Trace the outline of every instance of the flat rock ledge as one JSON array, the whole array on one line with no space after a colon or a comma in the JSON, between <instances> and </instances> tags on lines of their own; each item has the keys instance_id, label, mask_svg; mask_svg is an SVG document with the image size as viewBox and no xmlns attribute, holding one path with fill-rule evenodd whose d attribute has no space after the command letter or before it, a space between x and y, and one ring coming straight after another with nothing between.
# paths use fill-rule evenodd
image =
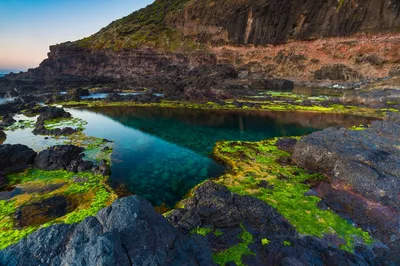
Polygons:
<instances>
[{"instance_id":1,"label":"flat rock ledge","mask_svg":"<svg viewBox=\"0 0 400 266\"><path fill-rule=\"evenodd\" d=\"M90 217L78 224L60 224L39 230L16 244L0 252L0 265L15 266L46 265L172 265L214 265L209 247L204 239L197 235L184 235L175 228L160 214L154 211L150 203L137 196L130 196L116 201L110 206L102 210L94 217Z\"/></svg>"},{"instance_id":2,"label":"flat rock ledge","mask_svg":"<svg viewBox=\"0 0 400 266\"><path fill-rule=\"evenodd\" d=\"M329 207L349 218L390 247L394 253L400 253L400 150L400 116L395 114L388 117L383 121L376 121L368 128L361 130L351 130L343 128L329 128L302 138L295 145L292 159L300 166L312 171L325 174L329 179L329 183L322 183L317 189L319 195Z\"/></svg>"}]
</instances>

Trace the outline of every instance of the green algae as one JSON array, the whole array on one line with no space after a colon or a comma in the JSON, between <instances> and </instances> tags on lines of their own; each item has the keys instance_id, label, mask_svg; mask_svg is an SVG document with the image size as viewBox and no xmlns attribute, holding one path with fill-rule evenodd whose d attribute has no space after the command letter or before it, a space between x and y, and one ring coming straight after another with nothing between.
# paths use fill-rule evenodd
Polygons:
<instances>
[{"instance_id":1,"label":"green algae","mask_svg":"<svg viewBox=\"0 0 400 266\"><path fill-rule=\"evenodd\" d=\"M266 238L262 238L261 240L261 244L264 246L269 244L270 240L269 240Z\"/></svg>"},{"instance_id":2,"label":"green algae","mask_svg":"<svg viewBox=\"0 0 400 266\"><path fill-rule=\"evenodd\" d=\"M250 250L249 245L253 243L253 237L251 233L247 231L243 225L241 226L243 230L239 236L238 237L241 241L240 243L236 245L231 247L224 251L215 253L213 254L213 258L214 262L221 266L225 265L229 262L235 262L236 265L240 266L244 266L243 262L242 261L242 257L245 255L256 255Z\"/></svg>"},{"instance_id":3,"label":"green algae","mask_svg":"<svg viewBox=\"0 0 400 266\"><path fill-rule=\"evenodd\" d=\"M389 112L393 109L375 109L359 106L351 106L336 104L330 104L326 106L321 106L318 99L314 105L308 106L302 105L301 102L297 104L285 101L272 101L250 100L242 100L237 102L246 104L246 103L259 105L256 107L245 106L239 107L235 106L232 101L226 101L224 105L209 102L203 103L199 103L183 101L175 101L163 100L157 103L146 103L144 104L132 102L107 102L103 100L99 100L95 101L85 101L73 102L75 101L57 103L65 107L80 106L84 106L88 108L97 107L110 107L114 106L125 107L135 107L139 106L148 107L183 108L191 109L232 110L283 111L303 112L324 113L331 113L357 115L367 117L383 118L387 112ZM394 112L398 112L399 111L393 108Z\"/></svg>"},{"instance_id":4,"label":"green algae","mask_svg":"<svg viewBox=\"0 0 400 266\"><path fill-rule=\"evenodd\" d=\"M57 119L47 120L45 122L45 128L50 130L53 129L69 127L82 131L84 130L85 125L87 125L87 122L81 119L77 118L55 118Z\"/></svg>"},{"instance_id":5,"label":"green algae","mask_svg":"<svg viewBox=\"0 0 400 266\"><path fill-rule=\"evenodd\" d=\"M284 247L285 246L291 246L291 242L286 240L283 242Z\"/></svg>"},{"instance_id":6,"label":"green algae","mask_svg":"<svg viewBox=\"0 0 400 266\"><path fill-rule=\"evenodd\" d=\"M346 244L339 247L350 252L354 249L354 244L356 239L363 239L366 244L370 244L374 241L367 232L355 227L349 222L330 210L322 210L316 206L321 199L314 196L305 196L304 194L309 191L311 184L325 179L323 175L309 173L305 170L296 166L290 165L283 166L277 162L280 158L291 156L288 153L280 150L274 145L277 140L277 138L258 142L218 142L214 150L214 156L231 167L230 172L214 181L226 186L233 192L242 195L251 195L259 199L264 201L278 210L297 230L300 234L316 236L321 238L327 235L336 235L345 240ZM261 181L267 181L269 185L265 187L258 186Z\"/></svg>"},{"instance_id":7,"label":"green algae","mask_svg":"<svg viewBox=\"0 0 400 266\"><path fill-rule=\"evenodd\" d=\"M191 234L196 234L204 236L208 235L208 234L213 231L212 230L211 228L203 227L196 227L195 229L191 230Z\"/></svg>"},{"instance_id":8,"label":"green algae","mask_svg":"<svg viewBox=\"0 0 400 266\"><path fill-rule=\"evenodd\" d=\"M11 185L16 185L25 192L8 200L0 200L0 249L3 249L17 242L24 237L40 228L46 227L58 223L74 223L82 221L86 217L94 215L101 209L109 205L116 199L116 195L112 191L105 182L106 178L100 175L95 175L89 172L81 173L73 173L61 170L53 171L46 171L31 168L19 173L7 175ZM46 222L39 226L32 225L20 228L16 225L14 215L20 207L54 197L57 196L63 196L73 203L73 210L65 215ZM51 188L53 184L58 186ZM29 193L25 191L34 191Z\"/></svg>"},{"instance_id":9,"label":"green algae","mask_svg":"<svg viewBox=\"0 0 400 266\"><path fill-rule=\"evenodd\" d=\"M6 131L14 131L19 129L34 128L35 126L35 121L34 121L30 119L25 119L27 120L20 120L14 123L10 126L5 128Z\"/></svg>"}]
</instances>

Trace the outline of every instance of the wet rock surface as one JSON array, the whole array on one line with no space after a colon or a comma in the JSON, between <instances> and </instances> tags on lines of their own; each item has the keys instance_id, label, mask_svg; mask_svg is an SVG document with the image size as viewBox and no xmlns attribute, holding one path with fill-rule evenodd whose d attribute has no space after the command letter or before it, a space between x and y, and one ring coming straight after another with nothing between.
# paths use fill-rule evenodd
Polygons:
<instances>
[{"instance_id":1,"label":"wet rock surface","mask_svg":"<svg viewBox=\"0 0 400 266\"><path fill-rule=\"evenodd\" d=\"M400 233L397 226L400 222L400 200L399 196L400 182L400 138L400 125L398 115L392 115L384 121L376 121L368 128L364 130L350 130L342 128L329 128L302 138L294 147L293 159L298 165L312 171L324 173L329 177L331 188L324 186L320 188L319 192L331 208L349 217L393 249L399 252L400 242Z\"/></svg>"},{"instance_id":2,"label":"wet rock surface","mask_svg":"<svg viewBox=\"0 0 400 266\"><path fill-rule=\"evenodd\" d=\"M206 265L213 265L210 251L205 240L198 236L185 236L175 228L160 214L156 213L151 205L140 197L130 196L116 201L109 207L102 210L94 217L90 217L78 224L68 225L57 225L42 229L30 235L17 244L0 251L0 265L18 265L22 266L29 265L73 265L77 263L81 265Z\"/></svg>"},{"instance_id":3,"label":"wet rock surface","mask_svg":"<svg viewBox=\"0 0 400 266\"><path fill-rule=\"evenodd\" d=\"M16 212L14 217L16 222L17 226L21 228L27 226L39 226L47 222L59 217L64 216L67 212L68 203L66 198L63 196L57 196L46 199L19 207Z\"/></svg>"},{"instance_id":4,"label":"wet rock surface","mask_svg":"<svg viewBox=\"0 0 400 266\"><path fill-rule=\"evenodd\" d=\"M181 231L187 233L197 228L209 228L223 232L218 235L211 232L206 235L207 240L214 252L221 252L239 243L238 235L245 229L252 234L252 240L248 247L255 254L242 256L242 260L245 265L364 265L386 263L384 259L376 257L370 250L370 257L365 257L361 254L352 254L332 246L322 239L309 236L300 236L292 225L272 207L261 201L248 196L240 196L232 193L226 188L209 181L197 188L194 197L184 200L184 209L176 209L166 218Z\"/></svg>"},{"instance_id":5,"label":"wet rock surface","mask_svg":"<svg viewBox=\"0 0 400 266\"><path fill-rule=\"evenodd\" d=\"M83 148L72 145L56 145L38 153L38 154L34 161L34 166L40 169L45 170L65 170L71 163L74 164L76 160L80 160L82 157Z\"/></svg>"},{"instance_id":6,"label":"wet rock surface","mask_svg":"<svg viewBox=\"0 0 400 266\"><path fill-rule=\"evenodd\" d=\"M5 172L12 172L22 170L28 167L28 165L32 164L34 159L37 153L25 145L17 144L13 145L9 144L0 145L0 171Z\"/></svg>"}]
</instances>

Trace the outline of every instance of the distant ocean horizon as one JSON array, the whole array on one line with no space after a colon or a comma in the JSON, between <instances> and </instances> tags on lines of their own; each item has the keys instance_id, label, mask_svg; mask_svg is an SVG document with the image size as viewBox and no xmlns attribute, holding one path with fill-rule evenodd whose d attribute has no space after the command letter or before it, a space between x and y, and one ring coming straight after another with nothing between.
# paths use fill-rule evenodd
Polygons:
<instances>
[{"instance_id":1,"label":"distant ocean horizon","mask_svg":"<svg viewBox=\"0 0 400 266\"><path fill-rule=\"evenodd\" d=\"M6 75L7 74L0 74L0 77L2 77Z\"/></svg>"}]
</instances>

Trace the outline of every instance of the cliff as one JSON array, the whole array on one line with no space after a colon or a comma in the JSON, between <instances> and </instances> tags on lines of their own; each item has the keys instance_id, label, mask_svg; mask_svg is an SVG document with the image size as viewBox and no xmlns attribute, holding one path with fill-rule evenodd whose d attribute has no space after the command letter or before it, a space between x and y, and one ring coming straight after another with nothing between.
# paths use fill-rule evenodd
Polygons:
<instances>
[{"instance_id":1,"label":"cliff","mask_svg":"<svg viewBox=\"0 0 400 266\"><path fill-rule=\"evenodd\" d=\"M327 0L323 1L303 0L220 0L216 1L196 0L158 0L147 7L112 23L95 34L87 38L50 47L48 58L41 63L39 67L20 74L13 74L0 79L0 93L18 93L36 90L62 90L83 86L105 86L113 88L151 87L158 89L172 88L172 95L179 94L190 87L190 91L197 88L236 87L244 88L255 80L275 77L286 78L302 82L327 80L346 81L383 77L395 72L400 62L400 5L399 1L383 0ZM226 69L234 69L237 73L226 73ZM209 81L210 74L220 77Z\"/></svg>"}]
</instances>

